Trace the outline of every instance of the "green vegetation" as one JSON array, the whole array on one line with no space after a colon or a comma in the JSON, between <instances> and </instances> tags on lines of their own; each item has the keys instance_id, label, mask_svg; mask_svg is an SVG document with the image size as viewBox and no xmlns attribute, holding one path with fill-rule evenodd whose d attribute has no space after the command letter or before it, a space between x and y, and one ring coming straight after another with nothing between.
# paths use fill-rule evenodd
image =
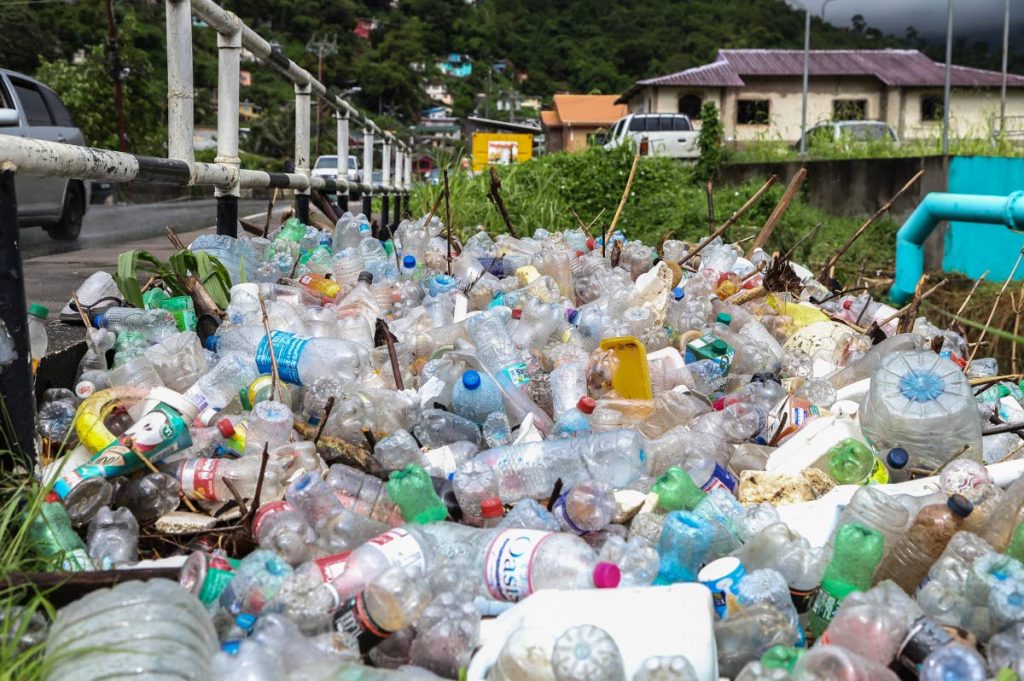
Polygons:
<instances>
[{"instance_id":1,"label":"green vegetation","mask_svg":"<svg viewBox=\"0 0 1024 681\"><path fill-rule=\"evenodd\" d=\"M697 177L703 181L708 181L715 175L726 153L723 147L723 128L717 107L713 101L705 101L700 109L702 123L699 135L699 144L700 154L695 171Z\"/></svg>"},{"instance_id":2,"label":"green vegetation","mask_svg":"<svg viewBox=\"0 0 1024 681\"><path fill-rule=\"evenodd\" d=\"M502 182L502 195L514 226L522 236L539 228L558 230L579 226L572 213L573 209L585 223L597 218L592 233L596 236L608 227L625 186L634 155L633 149L623 147L608 151L593 148L579 154L552 154L521 165L498 167ZM707 201L704 188L695 179L695 169L666 158L642 158L618 227L630 238L656 245L664 233L673 231L673 238L695 241L708 233ZM865 217L838 217L814 207L798 196L788 209L768 244L771 250L786 252L817 224L823 223L816 237L799 244L791 257L798 262L819 267L857 227ZM502 221L486 197L489 180L486 175L471 176L458 172L450 178L455 231L466 237L480 226L492 233L505 232ZM864 262L866 270L891 270L897 224L886 218L873 227L869 236L857 242L839 263L839 270L856 273ZM734 241L756 233L782 195L784 187L776 183L725 237ZM729 216L755 192L761 182L750 182L737 187L715 186L714 201L718 222ZM411 211L416 215L428 213L440 188L420 184L413 189Z\"/></svg>"}]
</instances>

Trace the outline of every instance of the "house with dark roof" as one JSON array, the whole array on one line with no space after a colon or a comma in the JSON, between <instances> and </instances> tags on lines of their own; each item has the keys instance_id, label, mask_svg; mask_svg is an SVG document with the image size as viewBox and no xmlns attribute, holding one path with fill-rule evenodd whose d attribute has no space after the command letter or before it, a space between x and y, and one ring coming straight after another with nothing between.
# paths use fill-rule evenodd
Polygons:
<instances>
[{"instance_id":1,"label":"house with dark roof","mask_svg":"<svg viewBox=\"0 0 1024 681\"><path fill-rule=\"evenodd\" d=\"M679 72L638 81L616 101L627 105L631 113L687 113L698 127L702 102L713 101L718 107L727 138L739 142L761 139L798 140L801 128L803 54L802 50L720 49L714 62ZM888 49L884 50L813 50L809 52L808 128L820 121L861 119L886 121L902 139L932 138L941 133L945 65L934 61L917 50ZM983 137L989 135L999 111L1002 73L959 66L951 67L950 135L954 137ZM1006 116L1024 116L1024 75L1008 74Z\"/></svg>"},{"instance_id":2,"label":"house with dark roof","mask_svg":"<svg viewBox=\"0 0 1024 681\"><path fill-rule=\"evenodd\" d=\"M582 150L588 147L588 137L601 131L607 131L613 124L627 113L627 108L624 103L618 102L618 95L554 94L552 108L541 112L541 121L545 136L547 152Z\"/></svg>"}]
</instances>

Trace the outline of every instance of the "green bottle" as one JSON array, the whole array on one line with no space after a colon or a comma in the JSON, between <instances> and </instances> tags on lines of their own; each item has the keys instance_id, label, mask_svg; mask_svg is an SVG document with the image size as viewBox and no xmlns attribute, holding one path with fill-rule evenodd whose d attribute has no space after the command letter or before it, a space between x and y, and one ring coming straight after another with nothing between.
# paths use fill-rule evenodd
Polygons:
<instances>
[{"instance_id":1,"label":"green bottle","mask_svg":"<svg viewBox=\"0 0 1024 681\"><path fill-rule=\"evenodd\" d=\"M818 638L825 631L845 597L855 591L863 591L870 588L874 572L882 558L884 539L880 532L856 523L847 523L839 527L835 538L833 555L824 573L820 587L811 604L807 627L809 638Z\"/></svg>"},{"instance_id":2,"label":"green bottle","mask_svg":"<svg viewBox=\"0 0 1024 681\"><path fill-rule=\"evenodd\" d=\"M284 241L297 242L306 234L306 226L299 220L293 217L287 220L280 231L274 236L274 241Z\"/></svg>"},{"instance_id":3,"label":"green bottle","mask_svg":"<svg viewBox=\"0 0 1024 681\"><path fill-rule=\"evenodd\" d=\"M391 473L387 486L388 497L401 509L403 518L408 522L423 524L445 520L448 516L447 508L434 489L432 480L425 469L415 464L409 464L404 470Z\"/></svg>"},{"instance_id":4,"label":"green bottle","mask_svg":"<svg viewBox=\"0 0 1024 681\"><path fill-rule=\"evenodd\" d=\"M659 496L659 508L667 512L679 510L692 511L705 496L705 492L697 485L686 471L673 465L653 483L650 490Z\"/></svg>"},{"instance_id":5,"label":"green bottle","mask_svg":"<svg viewBox=\"0 0 1024 681\"><path fill-rule=\"evenodd\" d=\"M828 472L838 484L856 484L860 485L872 483L885 484L889 482L889 475L888 470L874 454L871 449L861 442L852 438L848 438L829 449L826 455L828 460Z\"/></svg>"},{"instance_id":6,"label":"green bottle","mask_svg":"<svg viewBox=\"0 0 1024 681\"><path fill-rule=\"evenodd\" d=\"M1020 522L1016 527L1013 533L1009 544L1005 552L1009 556L1023 563L1024 563L1024 522Z\"/></svg>"},{"instance_id":7,"label":"green bottle","mask_svg":"<svg viewBox=\"0 0 1024 681\"><path fill-rule=\"evenodd\" d=\"M792 673L796 663L805 650L789 646L779 644L771 647L762 654L760 661L762 668L767 669L784 669L789 672Z\"/></svg>"},{"instance_id":8,"label":"green bottle","mask_svg":"<svg viewBox=\"0 0 1024 681\"><path fill-rule=\"evenodd\" d=\"M27 537L32 546L43 558L60 565L60 569L70 572L87 571L96 569L81 538L74 530L67 512L56 494L51 493L40 507L37 513L31 517Z\"/></svg>"},{"instance_id":9,"label":"green bottle","mask_svg":"<svg viewBox=\"0 0 1024 681\"><path fill-rule=\"evenodd\" d=\"M161 303L169 299L170 295L164 290L160 288L153 288L143 293L143 298L144 308L148 310L159 308Z\"/></svg>"},{"instance_id":10,"label":"green bottle","mask_svg":"<svg viewBox=\"0 0 1024 681\"><path fill-rule=\"evenodd\" d=\"M178 296L165 299L159 303L159 307L172 313L179 331L194 331L197 324L197 317L195 311L193 300L190 296Z\"/></svg>"}]
</instances>

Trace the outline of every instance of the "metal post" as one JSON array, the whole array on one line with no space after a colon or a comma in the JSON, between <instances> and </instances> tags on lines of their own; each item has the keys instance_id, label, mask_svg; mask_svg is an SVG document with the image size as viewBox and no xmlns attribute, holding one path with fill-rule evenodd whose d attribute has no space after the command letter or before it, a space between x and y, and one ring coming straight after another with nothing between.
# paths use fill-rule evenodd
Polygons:
<instances>
[{"instance_id":1,"label":"metal post","mask_svg":"<svg viewBox=\"0 0 1024 681\"><path fill-rule=\"evenodd\" d=\"M402 178L404 171L404 155L401 147L396 144L395 167L394 173L395 177L394 183L395 189L394 216L392 220L393 229L396 229L401 219L404 188Z\"/></svg>"},{"instance_id":2,"label":"metal post","mask_svg":"<svg viewBox=\"0 0 1024 681\"><path fill-rule=\"evenodd\" d=\"M309 159L310 149L310 104L311 86L308 82L304 84L296 83L294 87L296 100L295 123L295 173L310 177ZM295 210L296 218L305 224L310 224L309 205L309 197L310 191L307 185L307 189L296 189Z\"/></svg>"},{"instance_id":3,"label":"metal post","mask_svg":"<svg viewBox=\"0 0 1024 681\"><path fill-rule=\"evenodd\" d=\"M949 149L948 145L949 141L949 117L951 98L951 66L953 43L953 0L948 0L947 25L945 72L944 91L943 118L942 145L942 154L944 159L948 158ZM948 160L944 160L944 167L948 162Z\"/></svg>"},{"instance_id":4,"label":"metal post","mask_svg":"<svg viewBox=\"0 0 1024 681\"><path fill-rule=\"evenodd\" d=\"M34 440L35 406L31 366L23 269L18 244L17 204L15 190L15 172L12 164L4 163L0 172L0 320L12 338L17 357L11 364L0 368L0 394L4 410L0 414L0 447L25 460L8 461L6 457L0 457L0 469L11 469L13 464L24 465L35 457Z\"/></svg>"},{"instance_id":5,"label":"metal post","mask_svg":"<svg viewBox=\"0 0 1024 681\"><path fill-rule=\"evenodd\" d=\"M370 128L364 128L363 151L363 180L365 185L363 195L363 205L362 212L366 216L368 221L372 221L373 150L374 135Z\"/></svg>"},{"instance_id":6,"label":"metal post","mask_svg":"<svg viewBox=\"0 0 1024 681\"><path fill-rule=\"evenodd\" d=\"M218 107L217 130L217 152L216 163L241 168L238 152L239 120L239 93L241 41L241 22L232 14L236 29L230 33L218 33ZM232 187L224 189L216 188L215 193L217 201L217 234L237 237L238 223L238 200L240 193L238 180Z\"/></svg>"},{"instance_id":7,"label":"metal post","mask_svg":"<svg viewBox=\"0 0 1024 681\"><path fill-rule=\"evenodd\" d=\"M189 0L166 0L168 127L168 158L194 163L194 141L193 137L194 109L192 42L191 36L192 20Z\"/></svg>"},{"instance_id":8,"label":"metal post","mask_svg":"<svg viewBox=\"0 0 1024 681\"><path fill-rule=\"evenodd\" d=\"M348 112L337 111L337 146L339 179L349 180L348 175L349 140L349 116ZM337 202L343 211L347 211L351 193L349 189L339 190Z\"/></svg>"},{"instance_id":9,"label":"metal post","mask_svg":"<svg viewBox=\"0 0 1024 681\"><path fill-rule=\"evenodd\" d=\"M1000 135L1002 136L1005 132L1005 117L1008 62L1009 38L1010 12L1010 0L1006 0L1005 6L1003 40L1002 62L1001 79L1000 104Z\"/></svg>"},{"instance_id":10,"label":"metal post","mask_svg":"<svg viewBox=\"0 0 1024 681\"><path fill-rule=\"evenodd\" d=\"M381 183L386 187L391 186L391 139L385 135L382 140L382 164ZM380 224L382 229L390 223L390 196L392 193L389 189L385 189L381 201L381 213Z\"/></svg>"},{"instance_id":11,"label":"metal post","mask_svg":"<svg viewBox=\"0 0 1024 681\"><path fill-rule=\"evenodd\" d=\"M805 8L805 29L803 59L802 104L801 115L801 132L799 152L802 157L806 152L806 140L808 109L809 63L810 35L811 22L809 9Z\"/></svg>"}]
</instances>

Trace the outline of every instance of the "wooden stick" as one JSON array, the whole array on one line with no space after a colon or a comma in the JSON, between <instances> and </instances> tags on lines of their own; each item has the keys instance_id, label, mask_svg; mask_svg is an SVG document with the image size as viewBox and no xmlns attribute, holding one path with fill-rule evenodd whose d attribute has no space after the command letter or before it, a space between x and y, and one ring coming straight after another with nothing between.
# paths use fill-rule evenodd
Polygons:
<instances>
[{"instance_id":1,"label":"wooden stick","mask_svg":"<svg viewBox=\"0 0 1024 681\"><path fill-rule=\"evenodd\" d=\"M978 339L978 344L984 338L991 323L1001 298L1009 283L1014 277L1024 255L1024 246L1018 255L1014 265L1008 277L1004 282L994 301L987 319L981 333L981 335ZM980 346L975 346L964 369L965 373L968 371Z\"/></svg>"},{"instance_id":2,"label":"wooden stick","mask_svg":"<svg viewBox=\"0 0 1024 681\"><path fill-rule=\"evenodd\" d=\"M262 234L263 238L266 238L269 232L270 225L273 211L278 195L279 189L275 187L268 201L266 215L265 223Z\"/></svg>"},{"instance_id":3,"label":"wooden stick","mask_svg":"<svg viewBox=\"0 0 1024 681\"><path fill-rule=\"evenodd\" d=\"M928 274L923 274L919 279L915 287L915 291L911 300L905 307L901 313L897 327L897 333L908 333L913 324L913 318L919 308L923 291L923 286L927 278Z\"/></svg>"},{"instance_id":4,"label":"wooden stick","mask_svg":"<svg viewBox=\"0 0 1024 681\"><path fill-rule=\"evenodd\" d=\"M634 157L630 172L624 190L610 226L606 232L602 243L603 255L606 255L605 245L614 233L616 227L628 198L638 165L640 158L639 146Z\"/></svg>"},{"instance_id":5,"label":"wooden stick","mask_svg":"<svg viewBox=\"0 0 1024 681\"><path fill-rule=\"evenodd\" d=\"M500 179L493 166L489 166L490 178L490 184L488 197L495 206L504 223L509 234L515 238L519 237L513 226L503 200L500 195L501 183Z\"/></svg>"},{"instance_id":6,"label":"wooden stick","mask_svg":"<svg viewBox=\"0 0 1024 681\"><path fill-rule=\"evenodd\" d=\"M314 445L318 444L326 424L335 404L335 396L331 395L327 399L322 417L314 435L312 441Z\"/></svg>"},{"instance_id":7,"label":"wooden stick","mask_svg":"<svg viewBox=\"0 0 1024 681\"><path fill-rule=\"evenodd\" d=\"M713 184L711 180L708 180L705 185L705 189L707 202L707 206L709 225L709 234L715 231L715 222L716 224L714 207Z\"/></svg>"},{"instance_id":8,"label":"wooden stick","mask_svg":"<svg viewBox=\"0 0 1024 681\"><path fill-rule=\"evenodd\" d=\"M758 234L757 238L747 251L746 257L750 258L757 249L765 245L790 204L795 197L807 174L806 168L801 168L791 180L775 208Z\"/></svg>"},{"instance_id":9,"label":"wooden stick","mask_svg":"<svg viewBox=\"0 0 1024 681\"><path fill-rule=\"evenodd\" d=\"M447 243L447 254L446 258L447 268L447 273L450 277L452 273L452 223L450 203L450 193L447 167L443 171L443 180L444 184L443 191L445 199L447 221L447 235L446 239Z\"/></svg>"},{"instance_id":10,"label":"wooden stick","mask_svg":"<svg viewBox=\"0 0 1024 681\"><path fill-rule=\"evenodd\" d=\"M261 463L259 473L252 503L247 514L243 519L243 525L249 528L251 534L252 523L258 511L261 504L262 491L269 459L268 443L265 442L261 457Z\"/></svg>"},{"instance_id":11,"label":"wooden stick","mask_svg":"<svg viewBox=\"0 0 1024 681\"><path fill-rule=\"evenodd\" d=\"M581 229L589 236L589 227L572 207L570 207L570 211L573 216L577 221Z\"/></svg>"},{"instance_id":12,"label":"wooden stick","mask_svg":"<svg viewBox=\"0 0 1024 681\"><path fill-rule=\"evenodd\" d=\"M586 231L589 236L593 227L603 215L606 210L604 207L599 212L587 226Z\"/></svg>"},{"instance_id":13,"label":"wooden stick","mask_svg":"<svg viewBox=\"0 0 1024 681\"><path fill-rule=\"evenodd\" d=\"M229 478L225 477L223 481L231 494L240 511L243 518L248 515L248 508L242 496L237 489L235 485Z\"/></svg>"},{"instance_id":14,"label":"wooden stick","mask_svg":"<svg viewBox=\"0 0 1024 681\"><path fill-rule=\"evenodd\" d=\"M268 316L263 298L258 296L262 316L262 320L267 340L272 372L272 386L271 395L275 397L279 396L278 389L278 385L280 381L280 375L273 343L272 333L270 328Z\"/></svg>"},{"instance_id":15,"label":"wooden stick","mask_svg":"<svg viewBox=\"0 0 1024 681\"><path fill-rule=\"evenodd\" d=\"M203 513L194 506L186 493L179 487L178 493L179 497L190 511L197 514ZM157 468L153 462L143 455L136 456L153 473L162 473Z\"/></svg>"},{"instance_id":16,"label":"wooden stick","mask_svg":"<svg viewBox=\"0 0 1024 681\"><path fill-rule=\"evenodd\" d=\"M909 309L910 305L909 303L902 307L880 322L875 323L879 328L883 327L890 322L904 314ZM944 286L947 282L947 280L943 280L938 283L923 293L920 298L919 302L924 301L933 293Z\"/></svg>"},{"instance_id":17,"label":"wooden stick","mask_svg":"<svg viewBox=\"0 0 1024 681\"><path fill-rule=\"evenodd\" d=\"M442 188L439 192L431 208L424 221L424 226L426 226L430 223L437 211L440 205L441 200L444 198L444 193Z\"/></svg>"},{"instance_id":18,"label":"wooden stick","mask_svg":"<svg viewBox=\"0 0 1024 681\"><path fill-rule=\"evenodd\" d=\"M843 255L863 233L886 213L892 209L893 204L923 176L925 170L920 170L909 180L886 202L855 231L843 246L838 249L825 263L820 270L818 278L822 279Z\"/></svg>"},{"instance_id":19,"label":"wooden stick","mask_svg":"<svg viewBox=\"0 0 1024 681\"><path fill-rule=\"evenodd\" d=\"M376 329L378 337L383 336L383 340L388 352L394 379L397 390L404 390L404 384L395 347L394 339L385 320L378 318L376 321Z\"/></svg>"},{"instance_id":20,"label":"wooden stick","mask_svg":"<svg viewBox=\"0 0 1024 681\"><path fill-rule=\"evenodd\" d=\"M87 344L89 341L89 336L88 331L92 326L84 309L77 296L77 292L72 292L71 296L81 320L85 326L87 331L86 338ZM93 349L95 353L95 348L93 348Z\"/></svg>"},{"instance_id":21,"label":"wooden stick","mask_svg":"<svg viewBox=\"0 0 1024 681\"><path fill-rule=\"evenodd\" d=\"M967 379L970 386L984 385L1007 380L1019 380L1021 374L1014 372L1013 373L993 376L975 378Z\"/></svg>"},{"instance_id":22,"label":"wooden stick","mask_svg":"<svg viewBox=\"0 0 1024 681\"><path fill-rule=\"evenodd\" d=\"M989 273L987 269L975 282L968 295L964 300L956 312L955 316L961 316L963 312L966 308L974 294L980 285L985 279ZM956 319L953 319L947 328L952 328L953 323L955 323Z\"/></svg>"},{"instance_id":23,"label":"wooden stick","mask_svg":"<svg viewBox=\"0 0 1024 681\"><path fill-rule=\"evenodd\" d=\"M770 187L778 181L777 175L772 175L751 197L711 234L704 240L699 243L696 248L681 259L678 264L681 266L702 250L716 238L721 235L751 208L752 208Z\"/></svg>"}]
</instances>

